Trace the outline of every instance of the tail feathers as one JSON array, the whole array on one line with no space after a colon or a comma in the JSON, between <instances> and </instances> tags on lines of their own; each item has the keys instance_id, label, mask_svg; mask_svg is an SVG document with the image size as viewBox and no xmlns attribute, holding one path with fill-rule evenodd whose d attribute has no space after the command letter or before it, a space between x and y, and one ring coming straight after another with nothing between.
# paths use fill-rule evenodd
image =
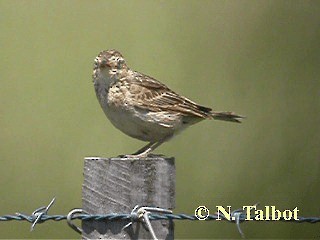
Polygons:
<instances>
[{"instance_id":1,"label":"tail feathers","mask_svg":"<svg viewBox=\"0 0 320 240\"><path fill-rule=\"evenodd\" d=\"M241 119L245 118L246 117L242 116L236 114L232 112L212 112L212 115L213 119L218 120L228 121L233 122L241 123Z\"/></svg>"}]
</instances>

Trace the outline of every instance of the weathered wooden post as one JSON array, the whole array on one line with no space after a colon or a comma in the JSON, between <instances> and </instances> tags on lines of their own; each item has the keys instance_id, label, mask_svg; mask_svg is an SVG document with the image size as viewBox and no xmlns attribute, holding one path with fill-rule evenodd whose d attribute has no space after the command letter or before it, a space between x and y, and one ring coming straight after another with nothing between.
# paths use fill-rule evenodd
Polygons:
<instances>
[{"instance_id":1,"label":"weathered wooden post","mask_svg":"<svg viewBox=\"0 0 320 240\"><path fill-rule=\"evenodd\" d=\"M175 165L174 158L170 158L159 156L154 156L142 159L114 158L86 158L84 165L84 180L82 193L83 195L82 200L83 210L90 214L130 213L136 205L159 207L167 209L174 209L175 205ZM129 221L124 220L110 221L99 221L91 220L82 222L82 227L83 231L82 236L83 239L151 239L151 234L138 222L122 231L122 229ZM165 220L156 220L150 222L158 239L174 239L174 230L173 221Z\"/></svg>"}]
</instances>

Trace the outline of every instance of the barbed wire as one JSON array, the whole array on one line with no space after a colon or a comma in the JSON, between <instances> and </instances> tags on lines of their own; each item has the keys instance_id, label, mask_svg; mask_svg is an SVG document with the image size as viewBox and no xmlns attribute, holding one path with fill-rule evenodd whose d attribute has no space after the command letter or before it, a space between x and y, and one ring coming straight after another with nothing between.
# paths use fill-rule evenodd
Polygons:
<instances>
[{"instance_id":1,"label":"barbed wire","mask_svg":"<svg viewBox=\"0 0 320 240\"><path fill-rule=\"evenodd\" d=\"M102 221L131 220L131 213L121 213L123 214L115 213L112 214L107 214L103 215L99 214L80 214L76 216L72 216L72 220L78 219L79 220L93 220ZM179 214L150 214L150 220L199 220L195 215ZM36 217L32 215L28 215L20 213L16 213L16 215L6 215L0 216L0 221L27 221L31 223L35 223ZM282 217L277 220L268 220L271 221L277 221L303 223L316 223L320 222L320 217L301 217L300 215L298 220L286 220ZM67 215L50 215L44 214L39 218L38 223L40 223L51 220L56 221L67 220ZM208 218L204 221L217 220L223 220L231 222L234 222L234 220L229 220L222 215L218 216L219 215L208 215ZM239 220L242 221L246 220L247 216L241 214ZM254 219L254 215L252 220L254 221L263 222Z\"/></svg>"},{"instance_id":2,"label":"barbed wire","mask_svg":"<svg viewBox=\"0 0 320 240\"><path fill-rule=\"evenodd\" d=\"M94 220L99 221L111 221L126 220L131 222L124 227L125 228L134 222L139 221L143 216L145 222L156 220L185 220L198 221L199 219L196 215L178 214L174 214L169 210L158 208L140 206L136 206L131 213L122 213L100 214L89 214L80 209L73 209L66 215L49 215L48 211L54 203L55 199L54 197L51 202L47 206L38 208L30 215L21 213L17 213L14 215L6 215L0 216L0 221L27 221L32 223L31 231L35 229L36 224L42 223L50 220L53 221L58 221L67 220L68 224L76 231L80 233L83 231L80 228L75 226L71 221L76 219L84 221ZM240 228L240 223L245 221L249 218L243 209L239 209L231 212L231 220L222 214L207 215L205 221L216 220L220 220L227 221L231 223L236 223L238 230L242 237L244 237L244 235ZM298 216L298 219L291 219L289 220L281 217L276 220L268 220L270 221L274 221L302 223L320 223L320 217L306 217ZM259 221L255 219L255 215L251 215L250 219L254 221ZM151 225L148 227L151 233L153 232ZM152 213L157 212L159 213Z\"/></svg>"}]
</instances>

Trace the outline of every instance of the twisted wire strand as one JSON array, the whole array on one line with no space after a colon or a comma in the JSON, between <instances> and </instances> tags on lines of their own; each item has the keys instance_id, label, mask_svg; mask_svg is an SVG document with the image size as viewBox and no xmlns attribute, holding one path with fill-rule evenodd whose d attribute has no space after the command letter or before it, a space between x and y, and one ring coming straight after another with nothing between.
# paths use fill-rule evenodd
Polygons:
<instances>
[{"instance_id":1,"label":"twisted wire strand","mask_svg":"<svg viewBox=\"0 0 320 240\"><path fill-rule=\"evenodd\" d=\"M114 213L115 214L107 214L103 215L99 214L95 215L87 214L81 214L72 216L72 220L78 219L79 220L87 220L108 221L127 220L131 220L132 215L129 213L118 214ZM198 220L196 216L192 215L182 214L156 214L150 213L150 220ZM0 216L0 221L27 221L31 223L35 221L36 217L32 215L28 215L20 213L16 215L6 215ZM320 217L304 217L298 216L299 220L290 219L292 220L286 220L282 217L278 220L273 222L281 221L284 222L309 223L316 223L320 222ZM51 215L43 214L39 220L39 222L43 222L51 220L56 221L66 220L68 215ZM218 216L219 215L209 215L205 221L216 220L220 219L226 221L233 222L235 221L230 221L222 215ZM241 214L239 220L241 221L245 221L247 217L245 214ZM262 221L254 220L254 216L251 217L252 221L264 222Z\"/></svg>"}]
</instances>

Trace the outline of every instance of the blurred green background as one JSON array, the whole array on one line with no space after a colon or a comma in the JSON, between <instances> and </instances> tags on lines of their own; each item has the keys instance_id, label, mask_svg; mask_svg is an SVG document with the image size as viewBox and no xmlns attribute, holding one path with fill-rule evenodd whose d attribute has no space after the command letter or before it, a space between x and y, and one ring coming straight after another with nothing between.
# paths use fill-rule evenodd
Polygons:
<instances>
[{"instance_id":1,"label":"blurred green background","mask_svg":"<svg viewBox=\"0 0 320 240\"><path fill-rule=\"evenodd\" d=\"M176 91L203 105L210 106L217 110L230 110L248 116L243 124L206 121L192 127L168 143L160 147L156 152L176 157L177 182L176 187L176 213L193 214L197 205L205 205L214 212L216 205L231 205L234 209L259 202L263 205L274 205L283 210L298 207L300 216L319 216L320 178L320 43L320 1L86 1L18 1L0 0L1 77L0 82L0 180L1 184L0 215L18 212L31 213L35 208L47 204L53 196L58 197L49 214L65 214L74 207L81 207L81 193L83 158L87 156L100 156L109 157L133 152L146 143L129 138L113 127L105 117L96 99L91 78L93 59L101 50L115 48L122 52L130 67L159 79ZM240 225L248 238L319 238L319 226L310 224L247 222ZM48 222L36 226L35 232L29 233L30 224L26 222L0 222L0 238L80 238L64 222ZM205 222L175 221L175 238L240 238L235 225L225 222Z\"/></svg>"}]
</instances>

